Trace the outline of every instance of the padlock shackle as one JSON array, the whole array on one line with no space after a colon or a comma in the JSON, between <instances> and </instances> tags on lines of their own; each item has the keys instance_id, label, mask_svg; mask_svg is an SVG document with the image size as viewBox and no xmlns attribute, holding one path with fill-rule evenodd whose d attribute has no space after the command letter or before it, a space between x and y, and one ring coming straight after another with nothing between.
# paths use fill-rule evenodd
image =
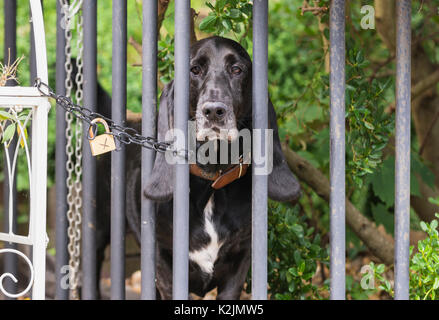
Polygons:
<instances>
[{"instance_id":1,"label":"padlock shackle","mask_svg":"<svg viewBox=\"0 0 439 320\"><path fill-rule=\"evenodd\" d=\"M94 140L97 135L98 128L97 123L99 123L103 124L106 131L106 133L110 134L110 130L108 124L104 119L100 118L94 118L90 123L90 125L88 133L88 140Z\"/></svg>"}]
</instances>

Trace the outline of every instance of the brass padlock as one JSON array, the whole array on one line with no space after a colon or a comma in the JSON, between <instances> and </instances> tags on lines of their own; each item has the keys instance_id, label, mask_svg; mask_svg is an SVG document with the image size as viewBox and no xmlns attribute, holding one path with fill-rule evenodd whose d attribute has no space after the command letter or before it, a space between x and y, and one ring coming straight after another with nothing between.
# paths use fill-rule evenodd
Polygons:
<instances>
[{"instance_id":1,"label":"brass padlock","mask_svg":"<svg viewBox=\"0 0 439 320\"><path fill-rule=\"evenodd\" d=\"M108 124L104 119L100 118L96 118L91 121L89 131L89 137L88 137L90 145L92 155L97 156L111 151L116 150L115 139L114 141L114 136L110 134L110 130ZM100 135L96 135L93 131L94 128L97 133L97 127L94 123L100 123L104 125L106 133Z\"/></svg>"}]
</instances>

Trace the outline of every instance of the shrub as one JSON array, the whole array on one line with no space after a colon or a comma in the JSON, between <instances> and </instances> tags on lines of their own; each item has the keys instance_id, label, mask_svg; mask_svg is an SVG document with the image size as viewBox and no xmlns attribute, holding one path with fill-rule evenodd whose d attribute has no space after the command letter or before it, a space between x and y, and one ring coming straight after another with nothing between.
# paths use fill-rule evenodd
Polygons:
<instances>
[{"instance_id":1,"label":"shrub","mask_svg":"<svg viewBox=\"0 0 439 320\"><path fill-rule=\"evenodd\" d=\"M427 235L426 239L418 241L418 251L414 253L414 247L410 246L410 288L409 297L413 300L439 300L439 247L438 224L437 219L430 222L432 223L421 222L421 228ZM373 279L377 280L380 289L385 291L394 297L394 291L390 282L383 275L387 268L383 265L375 265L371 262L370 267L371 272L362 277L368 280ZM435 215L439 218L438 214Z\"/></svg>"},{"instance_id":2,"label":"shrub","mask_svg":"<svg viewBox=\"0 0 439 320\"><path fill-rule=\"evenodd\" d=\"M306 225L305 216L299 216L299 206L291 207L277 203L269 202L268 233L268 265L269 291L272 295L272 299L306 299L321 298L319 292L324 288L319 288L312 284L311 280L317 269L317 262L320 261L324 263L328 263L328 255L326 250L321 248L320 243L320 235L313 235L315 229Z\"/></svg>"}]
</instances>

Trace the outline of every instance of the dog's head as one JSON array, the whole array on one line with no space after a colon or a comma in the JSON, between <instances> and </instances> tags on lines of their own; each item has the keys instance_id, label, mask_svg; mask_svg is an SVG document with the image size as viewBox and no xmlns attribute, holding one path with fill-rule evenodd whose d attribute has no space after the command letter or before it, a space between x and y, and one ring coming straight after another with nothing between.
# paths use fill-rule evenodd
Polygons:
<instances>
[{"instance_id":1,"label":"dog's head","mask_svg":"<svg viewBox=\"0 0 439 320\"><path fill-rule=\"evenodd\" d=\"M219 37L211 37L197 42L191 47L190 70L190 96L189 117L196 122L196 138L198 146L208 141L219 139L234 142L238 137L238 131L245 128L251 129L252 107L252 66L250 57L243 47L235 41ZM279 139L275 112L271 101L268 102L269 129L273 129L273 171L269 174L268 185L268 192L271 199L282 201L296 200L300 194L300 187L297 181L289 169L283 156ZM174 181L173 176L173 166L169 164L163 154L157 154L152 174L144 191L145 197L158 201L166 201L172 199ZM165 140L166 132L173 128L174 93L172 81L163 91L161 98L158 121L158 141ZM215 168L216 164L209 168Z\"/></svg>"},{"instance_id":2,"label":"dog's head","mask_svg":"<svg viewBox=\"0 0 439 320\"><path fill-rule=\"evenodd\" d=\"M238 130L245 126L245 120L251 118L251 76L252 70L250 57L244 49L236 42L225 38L214 37L201 40L194 45L191 49L190 74L190 117L196 121L196 136L198 141L211 140L217 138L232 141L238 137Z\"/></svg>"}]
</instances>

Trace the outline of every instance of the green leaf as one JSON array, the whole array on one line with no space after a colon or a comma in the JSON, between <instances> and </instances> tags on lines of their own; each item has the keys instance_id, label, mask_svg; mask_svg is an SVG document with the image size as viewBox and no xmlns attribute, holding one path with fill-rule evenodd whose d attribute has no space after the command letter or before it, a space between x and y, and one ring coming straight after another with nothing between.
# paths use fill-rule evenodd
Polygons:
<instances>
[{"instance_id":1,"label":"green leaf","mask_svg":"<svg viewBox=\"0 0 439 320\"><path fill-rule=\"evenodd\" d=\"M225 5L227 4L227 0L217 0L215 5L216 9L220 11L224 9Z\"/></svg>"},{"instance_id":2,"label":"green leaf","mask_svg":"<svg viewBox=\"0 0 439 320\"><path fill-rule=\"evenodd\" d=\"M327 29L326 27L323 32L326 39L329 40L330 36L328 27Z\"/></svg>"},{"instance_id":3,"label":"green leaf","mask_svg":"<svg viewBox=\"0 0 439 320\"><path fill-rule=\"evenodd\" d=\"M357 54L356 58L356 62L359 63L363 62L364 58L364 56L362 50L360 50Z\"/></svg>"},{"instance_id":4,"label":"green leaf","mask_svg":"<svg viewBox=\"0 0 439 320\"><path fill-rule=\"evenodd\" d=\"M201 31L204 31L209 32L214 25L215 25L217 18L215 15L209 15L200 23L199 27Z\"/></svg>"},{"instance_id":5,"label":"green leaf","mask_svg":"<svg viewBox=\"0 0 439 320\"><path fill-rule=\"evenodd\" d=\"M438 225L438 221L436 220L432 220L430 224L431 229L435 230L436 229Z\"/></svg>"},{"instance_id":6,"label":"green leaf","mask_svg":"<svg viewBox=\"0 0 439 320\"><path fill-rule=\"evenodd\" d=\"M227 29L225 30L230 31L232 28L232 24L230 20L228 19L224 19L222 21L222 25Z\"/></svg>"},{"instance_id":7,"label":"green leaf","mask_svg":"<svg viewBox=\"0 0 439 320\"><path fill-rule=\"evenodd\" d=\"M380 170L376 171L371 175L369 177L369 181L371 182L374 193L379 198L385 203L387 207L393 206L394 202L394 191L395 193L394 184L395 174L394 161L395 161L393 156L391 156L385 160L384 160Z\"/></svg>"},{"instance_id":8,"label":"green leaf","mask_svg":"<svg viewBox=\"0 0 439 320\"><path fill-rule=\"evenodd\" d=\"M364 121L364 123L365 127L371 130L373 130L376 128L373 126L374 125L366 121Z\"/></svg>"},{"instance_id":9,"label":"green leaf","mask_svg":"<svg viewBox=\"0 0 439 320\"><path fill-rule=\"evenodd\" d=\"M299 265L302 261L301 255L299 250L296 250L294 253L294 259L297 265Z\"/></svg>"},{"instance_id":10,"label":"green leaf","mask_svg":"<svg viewBox=\"0 0 439 320\"><path fill-rule=\"evenodd\" d=\"M366 60L358 64L358 67L363 68L368 67L370 65L370 61Z\"/></svg>"},{"instance_id":11,"label":"green leaf","mask_svg":"<svg viewBox=\"0 0 439 320\"><path fill-rule=\"evenodd\" d=\"M233 9L230 9L229 17L230 16L232 18L237 18L241 16L241 14L240 10L232 8Z\"/></svg>"},{"instance_id":12,"label":"green leaf","mask_svg":"<svg viewBox=\"0 0 439 320\"><path fill-rule=\"evenodd\" d=\"M289 268L288 271L289 273L296 277L298 276L298 274L296 268L292 267L294 268Z\"/></svg>"},{"instance_id":13,"label":"green leaf","mask_svg":"<svg viewBox=\"0 0 439 320\"><path fill-rule=\"evenodd\" d=\"M423 183L427 184L430 188L433 188L435 184L435 176L431 170L425 165L419 156L416 152L412 152L411 155L411 180L417 179L416 175L419 175L423 182Z\"/></svg>"},{"instance_id":14,"label":"green leaf","mask_svg":"<svg viewBox=\"0 0 439 320\"><path fill-rule=\"evenodd\" d=\"M295 284L294 281L292 281L289 286L288 288L289 292L294 292L295 288Z\"/></svg>"},{"instance_id":15,"label":"green leaf","mask_svg":"<svg viewBox=\"0 0 439 320\"><path fill-rule=\"evenodd\" d=\"M305 261L302 260L300 264L299 263L299 267L298 271L303 274L304 270L305 272L305 268L306 266Z\"/></svg>"},{"instance_id":16,"label":"green leaf","mask_svg":"<svg viewBox=\"0 0 439 320\"><path fill-rule=\"evenodd\" d=\"M209 2L207 2L205 3L207 7L208 7L213 11L215 11L215 9L213 5Z\"/></svg>"},{"instance_id":17,"label":"green leaf","mask_svg":"<svg viewBox=\"0 0 439 320\"><path fill-rule=\"evenodd\" d=\"M383 264L381 264L377 266L376 271L378 274L382 274L383 273L385 269L385 265Z\"/></svg>"},{"instance_id":18,"label":"green leaf","mask_svg":"<svg viewBox=\"0 0 439 320\"><path fill-rule=\"evenodd\" d=\"M388 233L393 234L394 230L394 215L389 212L388 207L381 203L377 203L379 204L372 204L371 210L374 219L377 224L382 224Z\"/></svg>"},{"instance_id":19,"label":"green leaf","mask_svg":"<svg viewBox=\"0 0 439 320\"><path fill-rule=\"evenodd\" d=\"M300 225L296 224L291 227L294 233L299 237L303 236L303 227Z\"/></svg>"},{"instance_id":20,"label":"green leaf","mask_svg":"<svg viewBox=\"0 0 439 320\"><path fill-rule=\"evenodd\" d=\"M17 124L13 123L6 128L3 134L2 144L11 139L12 139L15 133L16 127L16 125Z\"/></svg>"},{"instance_id":21,"label":"green leaf","mask_svg":"<svg viewBox=\"0 0 439 320\"><path fill-rule=\"evenodd\" d=\"M13 119L12 115L9 114L9 113L2 110L0 110L0 120L9 120Z\"/></svg>"}]
</instances>

